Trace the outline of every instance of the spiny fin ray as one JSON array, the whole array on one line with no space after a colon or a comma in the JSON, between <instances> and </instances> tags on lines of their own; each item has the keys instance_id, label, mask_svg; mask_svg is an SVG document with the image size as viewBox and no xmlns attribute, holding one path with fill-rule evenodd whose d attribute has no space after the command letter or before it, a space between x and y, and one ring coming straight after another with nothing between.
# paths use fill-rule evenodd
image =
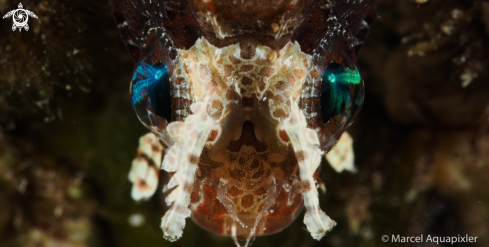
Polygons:
<instances>
[{"instance_id":1,"label":"spiny fin ray","mask_svg":"<svg viewBox=\"0 0 489 247\"><path fill-rule=\"evenodd\" d=\"M306 209L306 213L304 219L304 223L314 239L319 240L336 225L336 222L327 216L319 207L318 191L313 177L315 172L320 164L323 153L319 148L319 140L314 130L307 128L307 123L304 115L291 98L291 111L289 117L281 121L281 122L291 141L299 166L303 189L304 205Z\"/></svg>"},{"instance_id":2,"label":"spiny fin ray","mask_svg":"<svg viewBox=\"0 0 489 247\"><path fill-rule=\"evenodd\" d=\"M198 167L198 159L211 132L216 122L216 120L209 116L206 111L207 103L201 102L196 102L190 106L194 114L187 117L184 122L174 122L169 124L167 128L168 134L175 142L166 155L162 165L163 169L169 172L175 172L168 185L169 189L176 187L166 198L166 203L172 207L165 213L162 219L161 226L165 239L169 241L175 241L181 237L185 226L185 219L190 216L191 212L189 208L190 200L190 194L194 181L195 174Z\"/></svg>"}]
</instances>

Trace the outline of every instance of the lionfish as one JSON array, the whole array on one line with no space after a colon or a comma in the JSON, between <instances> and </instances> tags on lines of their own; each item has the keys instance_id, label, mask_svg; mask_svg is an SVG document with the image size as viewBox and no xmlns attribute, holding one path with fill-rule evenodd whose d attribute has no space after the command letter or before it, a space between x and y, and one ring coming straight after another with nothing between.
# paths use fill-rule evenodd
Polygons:
<instances>
[{"instance_id":1,"label":"lionfish","mask_svg":"<svg viewBox=\"0 0 489 247\"><path fill-rule=\"evenodd\" d=\"M172 176L164 188L169 209L162 218L161 226L165 240L174 241L181 237L188 216L205 229L216 234L232 236L237 246L240 240L246 240L246 247L259 235L271 234L286 228L305 207L304 223L314 239L320 239L337 224L319 208L318 188L325 188L318 177L320 163L325 156L336 171L354 170L353 162L352 139L345 131L355 118L363 102L364 94L363 80L356 66L356 56L376 15L375 8L376 0L159 0L111 0L119 30L136 65L131 82L130 90L133 107L140 121L151 132L141 138L137 156L128 177L133 184L132 197L136 200L146 199L152 196L157 188L160 168L166 171Z\"/></svg>"}]
</instances>

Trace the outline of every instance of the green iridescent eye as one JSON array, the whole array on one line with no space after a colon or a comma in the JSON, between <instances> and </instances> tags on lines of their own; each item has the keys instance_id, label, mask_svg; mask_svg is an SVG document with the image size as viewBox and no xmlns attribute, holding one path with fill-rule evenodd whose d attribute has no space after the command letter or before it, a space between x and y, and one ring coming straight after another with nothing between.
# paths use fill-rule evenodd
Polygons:
<instances>
[{"instance_id":1,"label":"green iridescent eye","mask_svg":"<svg viewBox=\"0 0 489 247\"><path fill-rule=\"evenodd\" d=\"M345 127L352 122L356 114L363 102L364 93L363 92L363 83L359 72L356 68L352 69L348 68L336 63L330 63L323 72L321 90L321 109L322 119L324 123L327 123L330 119L338 116L345 117L346 121L344 123Z\"/></svg>"},{"instance_id":2,"label":"green iridescent eye","mask_svg":"<svg viewBox=\"0 0 489 247\"><path fill-rule=\"evenodd\" d=\"M150 129L161 124L158 122L164 118L167 122L171 122L171 106L170 79L168 68L162 63L153 64L147 59L140 62L133 75L131 83L131 93L133 106L139 119L146 127Z\"/></svg>"}]
</instances>

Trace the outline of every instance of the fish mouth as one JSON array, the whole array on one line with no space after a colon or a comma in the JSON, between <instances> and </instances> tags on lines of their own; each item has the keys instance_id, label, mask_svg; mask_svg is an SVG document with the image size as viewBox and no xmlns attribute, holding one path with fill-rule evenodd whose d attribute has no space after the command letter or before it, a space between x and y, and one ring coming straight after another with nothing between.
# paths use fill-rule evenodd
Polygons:
<instances>
[{"instance_id":1,"label":"fish mouth","mask_svg":"<svg viewBox=\"0 0 489 247\"><path fill-rule=\"evenodd\" d=\"M335 223L320 210L316 185L314 177L324 153L319 147L318 133L309 127L303 111L299 107L303 86L313 66L312 56L303 53L297 43L289 42L279 51L263 46L250 47L254 52L242 53L240 44L219 48L212 45L202 37L191 49L178 51L181 59L180 67L184 69L189 82L192 101L187 117L183 120L170 123L167 127L168 136L174 143L167 151L162 166L164 170L174 173L167 187L174 188L165 201L172 207L166 212L161 225L165 238L173 241L182 235L186 217L192 216L199 225L217 234L230 235L236 240L238 236L247 236L247 244L257 235L271 234L284 228L296 217L303 204L307 209L304 222L315 239L320 239Z\"/></svg>"},{"instance_id":2,"label":"fish mouth","mask_svg":"<svg viewBox=\"0 0 489 247\"><path fill-rule=\"evenodd\" d=\"M233 236L240 240L250 239L257 235L268 235L281 230L289 225L297 216L303 207L302 188L298 174L298 165L293 148L288 143L281 140L275 129L269 130L257 128L252 120L243 120L241 124L227 125L222 126L223 133L231 130L240 133L238 138L223 138L213 143L208 142L201 155L195 183L191 198L192 217L197 224L214 233Z\"/></svg>"},{"instance_id":3,"label":"fish mouth","mask_svg":"<svg viewBox=\"0 0 489 247\"><path fill-rule=\"evenodd\" d=\"M297 54L299 47L291 43L278 54L268 48L258 46L255 52L265 59L260 66L249 64L241 66L239 71L249 71L247 75L238 76L236 80L223 80L222 84L209 82L207 89L196 83L192 85L195 98L205 102L208 115L213 117L216 121L208 140L201 152L191 198L192 217L197 224L210 231L221 235L230 235L234 238L246 238L248 242L257 235L267 235L281 230L290 224L297 216L303 207L302 186L296 152L282 123L287 120L293 104L296 111L300 111L297 106L302 84L310 62L308 57ZM221 80L220 73L203 73L203 68L195 66L188 69L193 76L191 81L196 82L204 75L213 74L216 81ZM272 66L276 63L288 67L288 60L300 63L294 70L295 74L284 68L280 72ZM210 88L212 93L218 93L225 97L212 97L205 93ZM210 45L203 40L199 44L209 49ZM219 59L216 60L215 72L220 70ZM238 45L229 49L239 49ZM221 50L221 55L228 53Z\"/></svg>"}]
</instances>

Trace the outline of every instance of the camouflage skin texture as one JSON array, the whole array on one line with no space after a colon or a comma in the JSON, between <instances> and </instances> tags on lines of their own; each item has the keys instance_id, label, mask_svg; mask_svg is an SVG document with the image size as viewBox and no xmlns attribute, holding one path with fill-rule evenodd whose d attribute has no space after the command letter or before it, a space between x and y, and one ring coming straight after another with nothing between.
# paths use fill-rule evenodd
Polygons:
<instances>
[{"instance_id":1,"label":"camouflage skin texture","mask_svg":"<svg viewBox=\"0 0 489 247\"><path fill-rule=\"evenodd\" d=\"M304 222L312 237L319 240L337 224L319 208L318 189L324 187L317 176L322 158L339 142L328 159L336 171L353 170L352 140L345 131L354 119L363 102L363 83L356 67L356 56L376 15L375 0L333 1L215 1L121 1L111 0L114 14L124 41L137 66L130 84L134 108L140 120L153 133L143 136L129 178L134 184L132 195L135 200L150 198L156 190L160 167L171 174L171 179L163 189L168 192L166 201L170 208L162 219L161 227L166 240L174 241L182 236L186 218L190 216L198 224L213 233L232 236L239 247L239 240L246 240L246 246L252 243L255 236L275 233L290 224L305 206Z\"/></svg>"}]
</instances>

